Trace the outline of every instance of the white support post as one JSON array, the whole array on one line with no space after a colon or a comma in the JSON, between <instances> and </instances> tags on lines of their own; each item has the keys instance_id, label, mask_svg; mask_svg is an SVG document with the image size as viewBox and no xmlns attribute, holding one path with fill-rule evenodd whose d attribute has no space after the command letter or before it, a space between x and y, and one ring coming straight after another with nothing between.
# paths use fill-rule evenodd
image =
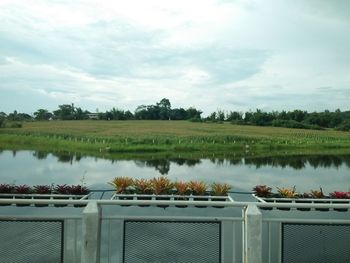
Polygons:
<instances>
[{"instance_id":1,"label":"white support post","mask_svg":"<svg viewBox=\"0 0 350 263\"><path fill-rule=\"evenodd\" d=\"M244 249L245 263L262 263L262 215L260 211L256 205L248 205L245 214L245 244Z\"/></svg>"},{"instance_id":2,"label":"white support post","mask_svg":"<svg viewBox=\"0 0 350 263\"><path fill-rule=\"evenodd\" d=\"M100 257L100 242L101 220L101 209L95 201L90 201L86 207L83 211L82 230L82 252L81 263L99 263Z\"/></svg>"}]
</instances>

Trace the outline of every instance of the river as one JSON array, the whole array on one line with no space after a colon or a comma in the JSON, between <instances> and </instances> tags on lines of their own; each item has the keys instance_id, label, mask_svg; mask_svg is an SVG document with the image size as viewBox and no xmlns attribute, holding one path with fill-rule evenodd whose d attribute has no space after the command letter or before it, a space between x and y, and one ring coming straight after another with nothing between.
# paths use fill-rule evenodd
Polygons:
<instances>
[{"instance_id":1,"label":"river","mask_svg":"<svg viewBox=\"0 0 350 263\"><path fill-rule=\"evenodd\" d=\"M84 183L91 189L108 189L112 188L106 183L118 176L128 176L136 178L150 178L162 175L167 176L172 180L203 180L208 183L217 182L225 182L232 185L232 191L248 191L258 184L265 184L274 188L279 187L291 187L296 186L297 192L308 192L312 189L317 189L321 186L325 193L336 191L348 191L350 187L350 155L284 156L257 158L221 159L214 158L210 159L185 159L181 158L171 159L150 158L146 160L113 160L100 158L59 153L49 153L33 151L6 151L0 152L0 183L9 183L35 185L40 184L77 184Z\"/></svg>"}]
</instances>

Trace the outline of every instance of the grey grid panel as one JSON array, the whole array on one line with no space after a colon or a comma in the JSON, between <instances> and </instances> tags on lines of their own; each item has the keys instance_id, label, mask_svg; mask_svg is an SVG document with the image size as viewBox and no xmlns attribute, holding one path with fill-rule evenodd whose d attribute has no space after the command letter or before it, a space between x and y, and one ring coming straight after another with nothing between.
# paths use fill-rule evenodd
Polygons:
<instances>
[{"instance_id":1,"label":"grey grid panel","mask_svg":"<svg viewBox=\"0 0 350 263\"><path fill-rule=\"evenodd\" d=\"M63 225L62 221L0 221L0 263L62 263L62 229Z\"/></svg>"},{"instance_id":2,"label":"grey grid panel","mask_svg":"<svg viewBox=\"0 0 350 263\"><path fill-rule=\"evenodd\" d=\"M220 263L220 243L221 239L220 232L220 222L177 222L147 221L126 221L124 229L124 263L168 263L172 262L181 263Z\"/></svg>"},{"instance_id":3,"label":"grey grid panel","mask_svg":"<svg viewBox=\"0 0 350 263\"><path fill-rule=\"evenodd\" d=\"M350 250L349 246L350 242L350 225L340 225L318 224L283 224L283 263L295 263L293 262L302 263L324 263L350 263Z\"/></svg>"}]
</instances>

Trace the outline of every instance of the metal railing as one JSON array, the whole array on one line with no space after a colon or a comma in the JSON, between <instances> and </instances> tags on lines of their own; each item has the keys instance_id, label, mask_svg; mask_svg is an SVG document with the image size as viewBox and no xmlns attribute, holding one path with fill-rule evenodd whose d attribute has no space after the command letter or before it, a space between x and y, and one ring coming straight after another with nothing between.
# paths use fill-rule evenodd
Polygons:
<instances>
[{"instance_id":1,"label":"metal railing","mask_svg":"<svg viewBox=\"0 0 350 263\"><path fill-rule=\"evenodd\" d=\"M14 222L22 220L60 220L64 221L63 234L63 253L62 262L82 262L86 263L109 262L130 262L129 258L134 259L134 255L129 248L136 242L131 236L137 231L128 229L136 222L147 222L142 226L149 227L148 223L153 222L159 223L156 227L163 226L160 222L168 222L168 233L174 233L179 225L182 232L189 225L195 231L185 240L190 240L191 235L196 235L203 222L217 222L221 225L218 231L215 224L214 230L219 232L220 238L215 240L220 243L217 248L220 255L217 262L244 262L248 263L263 262L295 262L286 260L293 257L286 249L286 244L292 247L293 239L286 238L296 224L329 226L335 224L340 225L339 229L349 229L350 223L350 213L333 211L323 212L317 210L330 208L337 209L350 210L350 204L278 203L244 202L153 200L72 200L28 199L11 199L11 205L6 211L1 207L0 220L10 220ZM53 213L53 205L68 205L59 209L57 213ZM0 205L9 203L9 199L0 199ZM32 206L48 204L49 207L37 208ZM31 205L26 208L16 208L15 205ZM345 251L343 256L346 260L349 255ZM85 206L84 208L74 208L74 205ZM171 224L175 222L182 223L182 225ZM175 206L188 206L182 209ZM311 211L299 211L304 208ZM197 207L207 207L208 209L195 208ZM145 232L144 239L150 232ZM224 209L214 208L224 206ZM279 210L280 209L289 209L289 211ZM196 250L202 247L195 246ZM159 245L159 249L165 248ZM273 210L263 210L267 208ZM190 222L195 222L191 226ZM156 243L152 243L151 248Z\"/></svg>"}]
</instances>

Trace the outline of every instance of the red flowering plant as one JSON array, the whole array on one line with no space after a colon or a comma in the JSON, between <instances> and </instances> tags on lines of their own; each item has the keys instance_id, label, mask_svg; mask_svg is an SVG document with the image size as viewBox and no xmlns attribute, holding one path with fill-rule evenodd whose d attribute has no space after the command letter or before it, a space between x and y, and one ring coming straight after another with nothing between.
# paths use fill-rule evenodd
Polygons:
<instances>
[{"instance_id":1,"label":"red flowering plant","mask_svg":"<svg viewBox=\"0 0 350 263\"><path fill-rule=\"evenodd\" d=\"M50 194L51 192L51 186L47 185L37 185L33 186L33 192L37 194Z\"/></svg>"},{"instance_id":2,"label":"red flowering plant","mask_svg":"<svg viewBox=\"0 0 350 263\"><path fill-rule=\"evenodd\" d=\"M0 184L0 194L3 193L7 194L9 193L13 193L14 191L14 186L9 184Z\"/></svg>"},{"instance_id":3,"label":"red flowering plant","mask_svg":"<svg viewBox=\"0 0 350 263\"><path fill-rule=\"evenodd\" d=\"M346 199L350 198L350 194L347 192L335 191L329 194L331 198L338 199Z\"/></svg>"},{"instance_id":4,"label":"red flowering plant","mask_svg":"<svg viewBox=\"0 0 350 263\"><path fill-rule=\"evenodd\" d=\"M253 192L254 192L256 196L265 198L273 196L272 195L272 191L271 193L272 188L265 185L258 185L253 188Z\"/></svg>"},{"instance_id":5,"label":"red flowering plant","mask_svg":"<svg viewBox=\"0 0 350 263\"><path fill-rule=\"evenodd\" d=\"M19 186L15 186L15 193L18 194L28 194L32 193L32 188L31 190L30 186L26 185L17 185Z\"/></svg>"},{"instance_id":6,"label":"red flowering plant","mask_svg":"<svg viewBox=\"0 0 350 263\"><path fill-rule=\"evenodd\" d=\"M72 185L67 187L68 193L74 195L85 195L89 193L89 191L87 187L80 185Z\"/></svg>"},{"instance_id":7,"label":"red flowering plant","mask_svg":"<svg viewBox=\"0 0 350 263\"><path fill-rule=\"evenodd\" d=\"M56 185L55 189L54 187L54 192L58 194L69 194L69 186L68 186L65 184L61 185Z\"/></svg>"}]
</instances>

